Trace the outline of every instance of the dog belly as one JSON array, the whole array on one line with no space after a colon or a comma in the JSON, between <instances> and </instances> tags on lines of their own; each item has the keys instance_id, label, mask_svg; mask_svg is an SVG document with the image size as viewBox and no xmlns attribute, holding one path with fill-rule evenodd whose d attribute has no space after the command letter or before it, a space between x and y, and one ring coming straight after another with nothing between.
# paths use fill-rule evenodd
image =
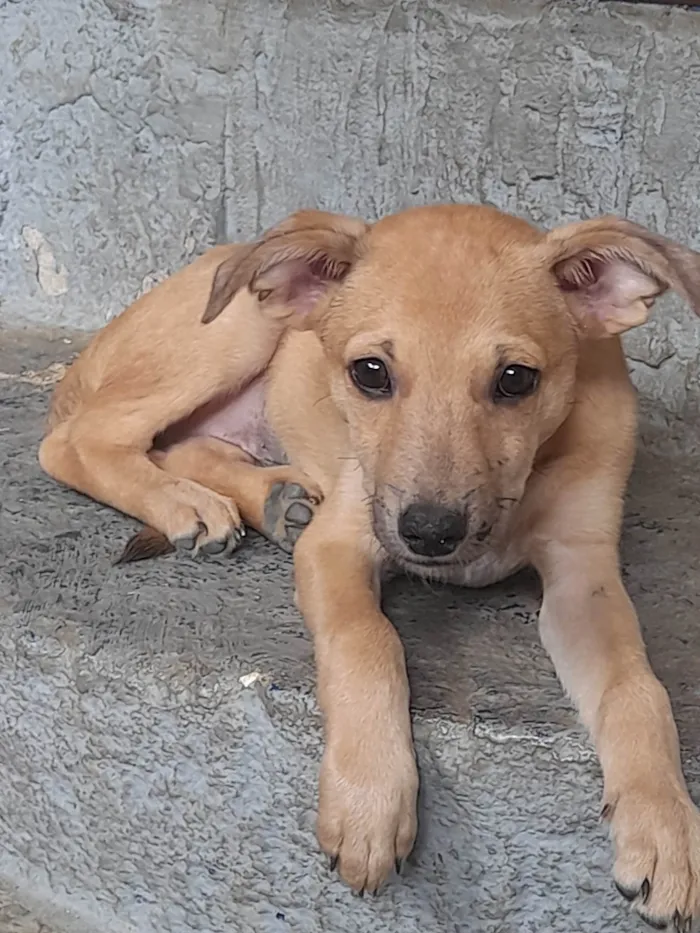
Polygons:
<instances>
[{"instance_id":1,"label":"dog belly","mask_svg":"<svg viewBox=\"0 0 700 933\"><path fill-rule=\"evenodd\" d=\"M263 466L285 464L288 460L266 417L266 381L264 375L254 380L240 393L234 397L215 398L198 409L186 418L170 426L155 440L154 447L165 449L193 437L214 437L239 448Z\"/></svg>"}]
</instances>

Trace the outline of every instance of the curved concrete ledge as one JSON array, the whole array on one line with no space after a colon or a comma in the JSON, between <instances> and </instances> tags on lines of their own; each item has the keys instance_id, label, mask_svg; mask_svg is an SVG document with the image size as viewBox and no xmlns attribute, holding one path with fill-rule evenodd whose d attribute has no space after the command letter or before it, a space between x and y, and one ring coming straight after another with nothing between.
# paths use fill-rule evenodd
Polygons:
<instances>
[{"instance_id":1,"label":"curved concrete ledge","mask_svg":"<svg viewBox=\"0 0 700 933\"><path fill-rule=\"evenodd\" d=\"M412 681L416 738L422 770L421 837L407 874L376 899L358 900L330 876L314 840L315 783L322 748L309 642L291 600L289 559L258 539L224 565L174 558L118 569L110 563L132 528L126 519L54 484L40 473L35 454L54 368L74 350L60 338L5 334L0 341L0 697L0 929L9 933L334 933L456 931L467 933L638 931L611 885L608 843L598 820L600 784L596 761L561 692L537 636L538 587L528 574L480 593L399 582L387 592L387 606L405 641ZM628 585L640 611L654 666L670 690L681 732L686 770L696 799L700 799L700 658L698 643L700 504L696 464L648 452L641 454L627 509L624 555Z\"/></svg>"}]
</instances>

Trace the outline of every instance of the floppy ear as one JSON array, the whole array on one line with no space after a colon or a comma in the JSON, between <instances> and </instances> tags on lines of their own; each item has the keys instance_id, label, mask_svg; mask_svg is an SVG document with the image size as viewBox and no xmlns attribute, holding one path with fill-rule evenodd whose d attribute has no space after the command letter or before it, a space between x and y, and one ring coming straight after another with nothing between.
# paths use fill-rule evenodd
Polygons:
<instances>
[{"instance_id":1,"label":"floppy ear","mask_svg":"<svg viewBox=\"0 0 700 933\"><path fill-rule=\"evenodd\" d=\"M563 226L553 231L545 238L544 245L549 252L548 261L559 286L566 295L583 331L587 336L602 337L621 333L646 321L654 300L668 289L674 290L686 299L700 316L700 254L673 242L631 222L611 217Z\"/></svg>"},{"instance_id":2,"label":"floppy ear","mask_svg":"<svg viewBox=\"0 0 700 933\"><path fill-rule=\"evenodd\" d=\"M318 211L299 211L268 231L254 244L223 262L216 270L208 302L202 318L203 323L211 322L221 313L241 288L248 287L272 316L279 317L295 313L301 317L307 314L330 286L343 280L359 255L358 244L369 226L359 219Z\"/></svg>"}]
</instances>

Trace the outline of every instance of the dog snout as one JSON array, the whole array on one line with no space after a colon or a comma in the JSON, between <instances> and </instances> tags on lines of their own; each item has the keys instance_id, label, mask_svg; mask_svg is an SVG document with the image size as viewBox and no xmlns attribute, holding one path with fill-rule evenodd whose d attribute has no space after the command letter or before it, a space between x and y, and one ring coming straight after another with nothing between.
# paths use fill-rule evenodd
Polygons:
<instances>
[{"instance_id":1,"label":"dog snout","mask_svg":"<svg viewBox=\"0 0 700 933\"><path fill-rule=\"evenodd\" d=\"M418 502L410 505L400 514L398 525L400 537L414 554L426 557L442 557L453 553L464 539L467 531L467 520L464 512L426 502Z\"/></svg>"}]
</instances>

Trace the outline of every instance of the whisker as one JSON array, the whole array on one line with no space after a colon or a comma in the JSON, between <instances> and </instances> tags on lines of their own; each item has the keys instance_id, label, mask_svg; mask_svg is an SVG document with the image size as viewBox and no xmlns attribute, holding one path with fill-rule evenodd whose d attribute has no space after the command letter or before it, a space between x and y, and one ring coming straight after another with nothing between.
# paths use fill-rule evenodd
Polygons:
<instances>
[{"instance_id":1,"label":"whisker","mask_svg":"<svg viewBox=\"0 0 700 933\"><path fill-rule=\"evenodd\" d=\"M437 594L438 590L436 589L435 582L430 576L421 576L416 574L416 578L421 581L423 587L429 591L433 595Z\"/></svg>"}]
</instances>

